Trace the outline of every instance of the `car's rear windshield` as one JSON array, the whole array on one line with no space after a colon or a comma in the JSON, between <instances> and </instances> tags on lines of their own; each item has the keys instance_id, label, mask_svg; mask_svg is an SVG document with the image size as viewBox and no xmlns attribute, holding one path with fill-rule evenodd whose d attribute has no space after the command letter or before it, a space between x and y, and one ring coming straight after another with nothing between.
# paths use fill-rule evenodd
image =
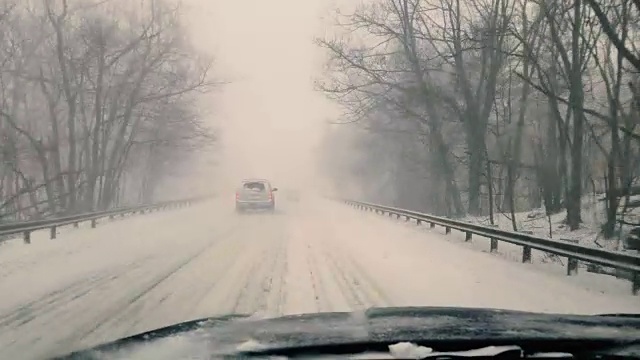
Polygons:
<instances>
[{"instance_id":1,"label":"car's rear windshield","mask_svg":"<svg viewBox=\"0 0 640 360\"><path fill-rule=\"evenodd\" d=\"M257 191L261 191L261 192L266 190L266 186L265 183L261 182L245 182L243 185L243 189Z\"/></svg>"}]
</instances>

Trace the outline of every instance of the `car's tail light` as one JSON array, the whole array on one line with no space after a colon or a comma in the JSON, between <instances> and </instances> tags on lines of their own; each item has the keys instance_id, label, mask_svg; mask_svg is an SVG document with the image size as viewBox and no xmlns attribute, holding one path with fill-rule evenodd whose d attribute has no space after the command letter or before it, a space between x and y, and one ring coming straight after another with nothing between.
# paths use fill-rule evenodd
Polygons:
<instances>
[{"instance_id":1,"label":"car's tail light","mask_svg":"<svg viewBox=\"0 0 640 360\"><path fill-rule=\"evenodd\" d=\"M240 196L239 192L236 192L236 200L239 200Z\"/></svg>"},{"instance_id":2,"label":"car's tail light","mask_svg":"<svg viewBox=\"0 0 640 360\"><path fill-rule=\"evenodd\" d=\"M274 192L270 191L268 196L269 200L272 200L273 198L273 193Z\"/></svg>"}]
</instances>

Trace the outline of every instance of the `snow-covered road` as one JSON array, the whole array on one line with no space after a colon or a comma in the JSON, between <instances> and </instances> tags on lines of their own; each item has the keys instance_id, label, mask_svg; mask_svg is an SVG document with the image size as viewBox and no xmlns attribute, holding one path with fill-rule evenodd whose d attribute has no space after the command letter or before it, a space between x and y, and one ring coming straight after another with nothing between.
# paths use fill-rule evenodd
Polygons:
<instances>
[{"instance_id":1,"label":"snow-covered road","mask_svg":"<svg viewBox=\"0 0 640 360\"><path fill-rule=\"evenodd\" d=\"M577 277L567 278L468 247L435 231L431 232L322 199L304 198L298 203L281 202L276 214L259 213L237 216L228 202L217 200L180 210L157 213L100 224L97 229L65 229L56 240L48 240L45 232L34 237L31 246L13 240L0 246L0 359L36 359L190 319L228 313L253 313L261 317L310 312L352 310L375 306L432 305L486 307L565 313L640 312L640 299L622 291L604 293L596 286L588 288ZM607 288L625 287L623 282Z\"/></svg>"}]
</instances>

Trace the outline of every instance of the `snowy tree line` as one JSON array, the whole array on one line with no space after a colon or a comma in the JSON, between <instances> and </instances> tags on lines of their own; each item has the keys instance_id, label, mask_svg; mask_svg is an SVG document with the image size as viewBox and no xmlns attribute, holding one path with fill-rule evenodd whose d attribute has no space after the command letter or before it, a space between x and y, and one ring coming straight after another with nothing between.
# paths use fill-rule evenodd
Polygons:
<instances>
[{"instance_id":1,"label":"snowy tree line","mask_svg":"<svg viewBox=\"0 0 640 360\"><path fill-rule=\"evenodd\" d=\"M190 154L214 140L209 130L204 127L193 105L199 95L215 86L209 77L210 61L196 52L189 43L179 19L180 8L174 4L158 0L0 0L0 189L0 221L14 221L109 208L123 204L152 201L157 187L169 173L187 164Z\"/></svg>"},{"instance_id":2,"label":"snowy tree line","mask_svg":"<svg viewBox=\"0 0 640 360\"><path fill-rule=\"evenodd\" d=\"M571 231L580 227L583 196L592 192L606 199L607 216L602 230L606 237L613 237L622 209L631 204L630 195L639 174L640 157L638 135L640 92L640 59L639 44L640 2L633 0L375 0L362 5L353 13L335 15L340 31L336 36L317 40L328 54L327 73L316 86L341 105L345 113L327 140L333 150L328 153L332 171L337 180L356 183L367 199L448 216L487 215L497 211L508 213L543 207L548 215L564 212Z\"/></svg>"}]
</instances>

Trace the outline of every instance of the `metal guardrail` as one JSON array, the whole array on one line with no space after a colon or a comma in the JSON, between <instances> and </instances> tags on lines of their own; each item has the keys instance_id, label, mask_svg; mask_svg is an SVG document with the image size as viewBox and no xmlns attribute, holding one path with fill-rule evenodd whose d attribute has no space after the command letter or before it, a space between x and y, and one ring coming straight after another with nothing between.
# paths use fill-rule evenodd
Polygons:
<instances>
[{"instance_id":1,"label":"metal guardrail","mask_svg":"<svg viewBox=\"0 0 640 360\"><path fill-rule=\"evenodd\" d=\"M562 241L536 236L529 232L518 232L502 230L495 227L480 225L431 215L405 209L397 208L376 204L343 199L342 201L359 209L383 214L394 215L398 218L405 217L407 221L414 219L419 224L427 221L432 229L437 225L445 227L445 233L449 234L452 228L466 233L465 240L471 242L473 234L485 237L490 239L490 252L496 252L498 247L498 241L502 241L523 246L522 263L531 262L531 250L535 249L569 258L567 266L567 275L572 275L578 271L578 261L610 267L620 271L627 271L632 284L632 294L637 295L640 291L640 256L589 247L566 241Z\"/></svg>"},{"instance_id":2,"label":"metal guardrail","mask_svg":"<svg viewBox=\"0 0 640 360\"><path fill-rule=\"evenodd\" d=\"M57 229L62 226L74 224L74 227L78 227L80 222L91 221L91 228L95 228L99 219L108 218L112 219L117 216L122 217L129 214L140 214L167 209L185 207L197 202L207 199L209 197L198 197L176 200L159 202L152 204L123 207L115 209L85 213L61 217L31 221L0 224L0 237L23 234L24 244L31 244L31 233L35 231L46 229L50 229L50 239L56 239L57 235ZM4 241L0 238L0 242Z\"/></svg>"}]
</instances>

